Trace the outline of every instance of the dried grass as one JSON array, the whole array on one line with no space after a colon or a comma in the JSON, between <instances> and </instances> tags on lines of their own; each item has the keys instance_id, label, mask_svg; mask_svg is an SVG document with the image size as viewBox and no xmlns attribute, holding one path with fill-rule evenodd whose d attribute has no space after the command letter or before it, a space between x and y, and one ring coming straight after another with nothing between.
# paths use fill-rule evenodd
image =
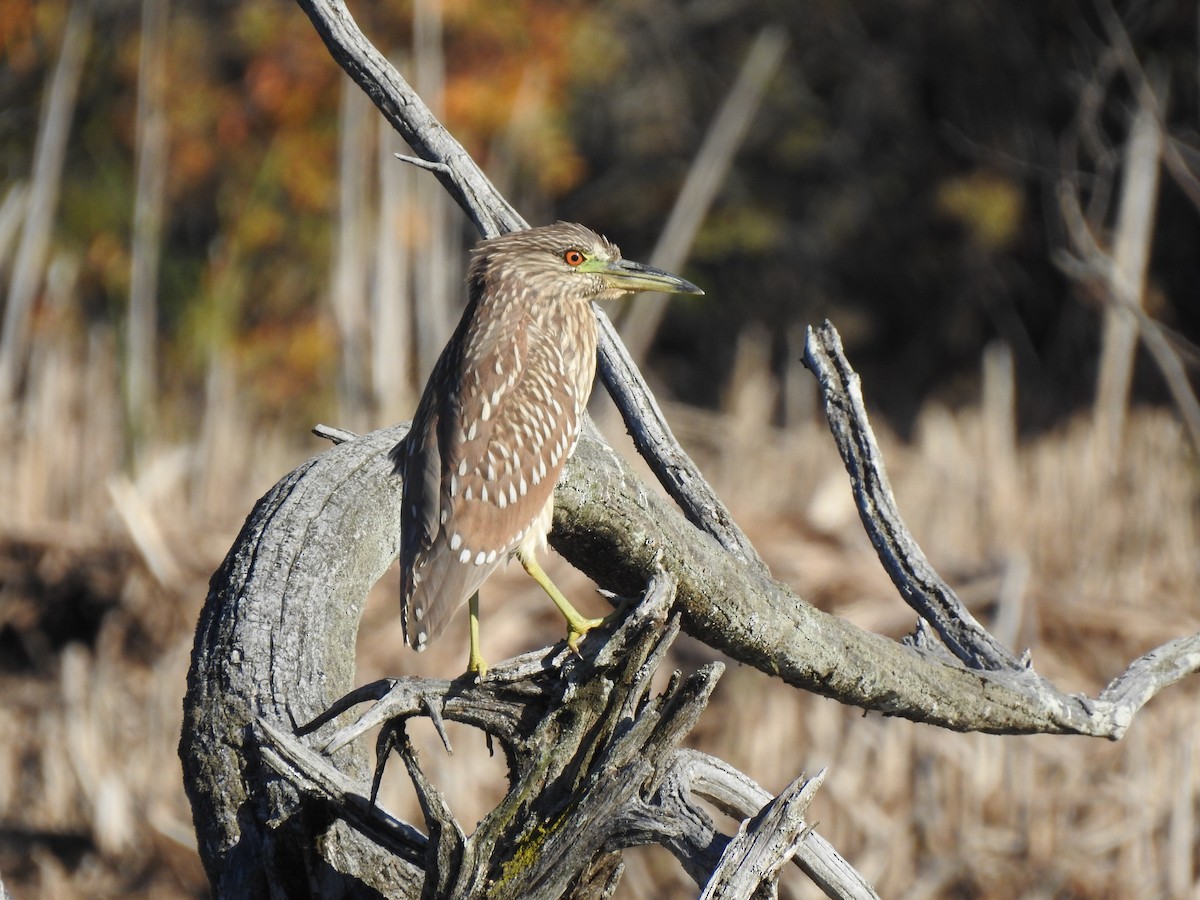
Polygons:
<instances>
[{"instance_id":1,"label":"dried grass","mask_svg":"<svg viewBox=\"0 0 1200 900\"><path fill-rule=\"evenodd\" d=\"M39 350L0 482L6 505L0 555L0 870L16 897L206 896L175 752L191 633L207 582L254 499L316 445L268 434L247 453L237 391L214 382L199 441L144 450L138 477L124 481L112 341L92 334ZM831 768L812 809L823 833L890 897L1191 897L1196 895L1197 683L1184 682L1153 702L1119 745L1067 738L960 735L855 711L781 686L755 670L733 666L691 740L778 791L802 769ZM1172 636L1198 631L1197 476L1180 427L1168 413L1140 410L1131 417L1121 461L1096 458L1088 422L1078 420L1009 452L989 446L983 414L929 407L911 445L880 435L897 499L928 555L988 624L1000 622L1041 671L1069 689L1094 693L1133 658ZM912 627L913 616L895 596L858 526L843 472L824 430L814 423L778 430L765 425L775 389L763 362L743 365L720 414L669 406L668 415L778 575L811 601L864 627L899 636ZM464 622L421 657L402 647L392 574L373 592L358 649L360 682L396 672L452 673L465 662ZM504 775L478 735L462 727L451 732L457 753L447 758L432 731L417 733L422 759L463 820L475 821L499 798ZM500 574L484 593L486 651L496 659L560 637L554 612L517 570ZM632 853L620 897L692 897L696 893L665 852ZM398 766L384 785L383 802L416 823L420 817ZM603 610L582 577L555 559L550 573L590 611ZM687 638L676 649L677 665L690 669L714 654ZM788 874L783 896L818 896L796 873Z\"/></svg>"}]
</instances>

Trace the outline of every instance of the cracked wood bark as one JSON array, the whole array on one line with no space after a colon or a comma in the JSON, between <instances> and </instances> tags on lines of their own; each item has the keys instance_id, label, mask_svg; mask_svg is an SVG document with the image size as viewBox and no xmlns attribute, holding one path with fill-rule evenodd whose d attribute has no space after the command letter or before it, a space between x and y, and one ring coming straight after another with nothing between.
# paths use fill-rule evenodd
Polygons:
<instances>
[{"instance_id":1,"label":"cracked wood bark","mask_svg":"<svg viewBox=\"0 0 1200 900\"><path fill-rule=\"evenodd\" d=\"M224 565L215 573L198 631L189 682L180 752L203 858L216 896L416 896L420 893L423 838L402 823L383 828L344 779L364 781L368 764L361 749L347 740L326 749L342 774L300 777L282 774L279 752L264 735L287 732L321 712L350 687L352 651L357 622L368 588L392 561L399 496L385 455L404 429L390 429L343 443L296 469L258 503ZM679 801L664 819L664 809L625 814L649 836L675 824L662 840L698 879L717 862L704 854L723 839ZM462 695L457 686L441 714L484 726L501 711L516 723L540 722L545 716L509 697L498 707ZM831 890L831 896L872 896L867 886L818 842L815 856L805 869L843 868L851 888ZM630 779L610 776L596 796L615 798ZM428 704L432 687L407 683L415 709ZM515 727L504 735L513 742L559 747L535 735L521 735ZM662 776L665 797L688 794L677 776ZM600 859L580 883L606 888ZM436 830L453 846L461 839L443 821ZM741 815L755 813L753 794L742 796ZM503 685L504 670L498 666L485 692ZM658 763L668 773L690 771L692 756L688 765ZM627 766L642 755L627 752ZM585 681L573 686L574 691L589 690ZM593 815L587 819L602 823L610 817Z\"/></svg>"},{"instance_id":2,"label":"cracked wood bark","mask_svg":"<svg viewBox=\"0 0 1200 900\"><path fill-rule=\"evenodd\" d=\"M700 900L713 900L733 893L766 899L777 897L776 883L779 871L792 857L810 832L803 818L807 808L824 778L823 771L812 779L798 778L754 817L743 822L736 837L730 841L722 855L720 863L700 896Z\"/></svg>"},{"instance_id":3,"label":"cracked wood bark","mask_svg":"<svg viewBox=\"0 0 1200 900\"><path fill-rule=\"evenodd\" d=\"M619 850L639 844L662 843L713 899L772 895L780 867L792 859L833 897L875 897L868 885L805 826L802 812L822 778L796 784L774 801L749 779L714 758L677 746L697 720L723 667L716 662L683 679L677 672L662 695L649 697L648 686L678 632L678 619L663 627L674 593L670 578L661 575L613 634L585 640L579 658L559 646L498 664L482 686L436 679L391 679L354 691L299 732L329 731L326 726L357 703L376 701L366 716L326 738L321 754L336 752L382 720L389 723L376 747L397 745L425 810L430 841L383 814L372 815L361 800L364 792L296 738L263 720L256 724L269 766L317 797L346 806L347 816L366 833L396 845L408 856L424 854L431 878L423 897L602 897L610 895L620 873ZM421 769L404 736L405 722L418 714L468 723L496 737L510 762L514 782L508 797L467 837ZM731 841L717 831L695 798L702 797L733 817L754 819Z\"/></svg>"},{"instance_id":4,"label":"cracked wood bark","mask_svg":"<svg viewBox=\"0 0 1200 900\"><path fill-rule=\"evenodd\" d=\"M532 677L470 690L516 694L510 708L482 726L506 745L514 778L510 793L467 838L434 787L425 778L412 751L401 733L400 752L419 795L431 837L426 866L435 883L426 885L424 897L546 898L594 896L608 886L597 874L612 868L614 852L639 844L658 841L672 849L697 880L705 881L713 865L690 844L680 849L676 834L691 832L689 818L699 815L689 804L673 805L674 795L659 792L678 744L698 719L724 666L714 663L685 678L676 677L660 696L648 696L649 683L678 631L678 621L664 628L673 593L668 579L658 579L658 586L613 636L593 642L592 652L580 660L567 657L561 667L544 668ZM391 721L402 732L407 715Z\"/></svg>"},{"instance_id":5,"label":"cracked wood bark","mask_svg":"<svg viewBox=\"0 0 1200 900\"><path fill-rule=\"evenodd\" d=\"M424 875L418 864L360 837L330 808L304 804L296 786L265 768L252 726L260 718L288 729L315 716L352 685L354 648L360 613L369 589L394 559L401 486L386 476L386 449L358 442L339 445L295 469L258 502L222 566L212 577L208 599L201 614L189 677L180 747L185 786L192 804L200 851L215 897L313 896L370 896L371 888L384 895L404 884L417 896ZM334 756L339 769L362 776L369 770L365 752L352 746Z\"/></svg>"}]
</instances>

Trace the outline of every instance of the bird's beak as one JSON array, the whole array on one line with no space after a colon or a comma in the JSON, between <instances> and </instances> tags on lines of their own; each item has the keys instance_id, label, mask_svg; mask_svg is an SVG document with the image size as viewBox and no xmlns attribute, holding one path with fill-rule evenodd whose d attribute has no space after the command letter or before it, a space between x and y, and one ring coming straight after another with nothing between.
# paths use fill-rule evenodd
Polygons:
<instances>
[{"instance_id":1,"label":"bird's beak","mask_svg":"<svg viewBox=\"0 0 1200 900\"><path fill-rule=\"evenodd\" d=\"M597 271L611 289L629 292L651 291L665 293L702 295L704 292L694 284L670 273L650 266L627 260L620 259L603 264Z\"/></svg>"}]
</instances>

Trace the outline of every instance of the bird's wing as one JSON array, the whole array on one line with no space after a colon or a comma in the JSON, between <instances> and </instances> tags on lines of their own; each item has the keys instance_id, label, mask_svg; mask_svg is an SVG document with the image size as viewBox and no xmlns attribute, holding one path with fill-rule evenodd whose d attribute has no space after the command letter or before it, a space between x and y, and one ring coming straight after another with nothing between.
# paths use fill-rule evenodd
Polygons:
<instances>
[{"instance_id":1,"label":"bird's wing","mask_svg":"<svg viewBox=\"0 0 1200 900\"><path fill-rule=\"evenodd\" d=\"M583 402L570 389L566 395L553 373L563 365L557 342L522 317L506 329L485 330L466 345L456 369L455 389L438 394L436 420L420 431L415 420L412 434L436 435L408 445L405 467L421 492L418 503L406 496L401 528L412 518L418 542L401 537L403 618L408 643L418 648L439 633L448 619L527 535L550 498L578 430ZM471 411L461 422L458 409Z\"/></svg>"},{"instance_id":2,"label":"bird's wing","mask_svg":"<svg viewBox=\"0 0 1200 900\"><path fill-rule=\"evenodd\" d=\"M438 437L438 404L432 391L427 388L406 437L394 446L389 456L394 465L394 473L403 477L399 558L400 569L401 619L406 639L411 646L418 647L418 635L422 632L412 614L412 601L421 578L422 561L430 555L439 536L440 497L442 463Z\"/></svg>"}]
</instances>

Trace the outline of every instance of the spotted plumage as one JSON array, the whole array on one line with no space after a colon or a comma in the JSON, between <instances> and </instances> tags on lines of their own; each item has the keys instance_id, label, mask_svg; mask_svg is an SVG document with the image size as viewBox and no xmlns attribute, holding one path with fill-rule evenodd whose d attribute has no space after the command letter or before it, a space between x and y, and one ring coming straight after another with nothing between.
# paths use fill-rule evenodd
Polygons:
<instances>
[{"instance_id":1,"label":"spotted plumage","mask_svg":"<svg viewBox=\"0 0 1200 900\"><path fill-rule=\"evenodd\" d=\"M615 245L581 225L561 223L509 234L481 242L474 251L468 277L468 305L452 337L437 362L417 408L409 435L392 450L391 458L404 483L400 547L402 621L408 643L421 650L440 633L449 618L510 555L517 555L535 577L544 578L533 557L545 547L553 512L553 490L576 444L595 371L597 330L591 302L634 290L699 293L697 287L666 273L623 260ZM574 639L595 622L581 619L546 579L542 585L564 612ZM470 668L484 673L474 635Z\"/></svg>"}]
</instances>

